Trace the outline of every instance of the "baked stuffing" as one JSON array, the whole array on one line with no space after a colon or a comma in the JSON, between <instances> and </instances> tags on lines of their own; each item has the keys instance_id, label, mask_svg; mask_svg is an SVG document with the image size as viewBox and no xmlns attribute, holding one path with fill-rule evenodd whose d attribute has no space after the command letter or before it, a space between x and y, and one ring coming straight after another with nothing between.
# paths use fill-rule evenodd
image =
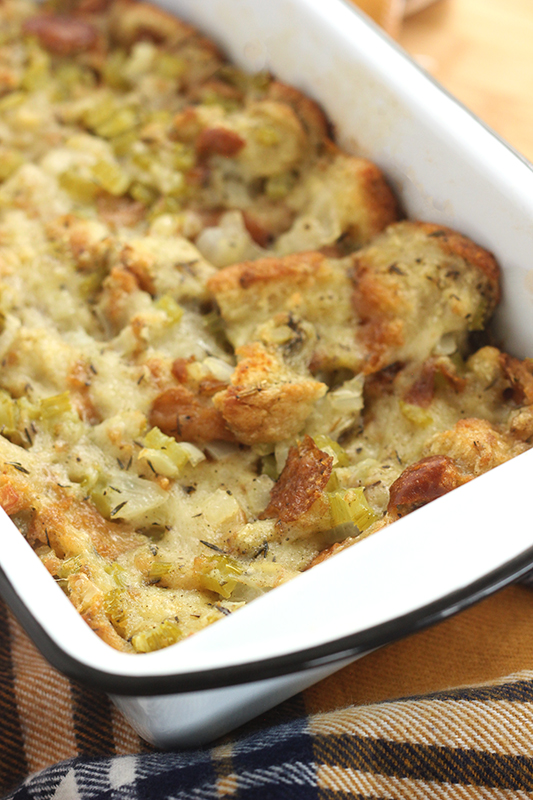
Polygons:
<instances>
[{"instance_id":1,"label":"baked stuffing","mask_svg":"<svg viewBox=\"0 0 533 800\"><path fill-rule=\"evenodd\" d=\"M313 101L266 74L249 75L227 62L216 46L188 25L147 4L130 0L85 0L38 5L30 0L5 0L0 6L0 503L91 628L114 648L143 653L177 642L392 521L527 449L533 436L533 362L517 360L493 347L485 330L499 298L499 272L492 255L458 233L431 223L402 220L392 193L377 165L338 150L324 115Z\"/></svg>"}]
</instances>

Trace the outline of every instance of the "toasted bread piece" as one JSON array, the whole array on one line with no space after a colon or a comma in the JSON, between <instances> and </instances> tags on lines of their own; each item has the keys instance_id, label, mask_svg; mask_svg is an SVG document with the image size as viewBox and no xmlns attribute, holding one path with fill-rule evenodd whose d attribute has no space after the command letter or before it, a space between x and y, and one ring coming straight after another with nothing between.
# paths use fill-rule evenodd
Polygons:
<instances>
[{"instance_id":1,"label":"toasted bread piece","mask_svg":"<svg viewBox=\"0 0 533 800\"><path fill-rule=\"evenodd\" d=\"M261 326L270 321L296 326L300 320L309 323L316 333L316 344L310 356L309 363L313 371L347 368L356 371L361 364L364 353L356 339L357 316L351 302L350 264L344 260L330 259L317 252L306 252L278 258L272 257L238 264L225 268L209 279L207 285L219 305L230 341L236 348L259 337ZM288 331L287 341L292 340Z\"/></svg>"},{"instance_id":2,"label":"toasted bread piece","mask_svg":"<svg viewBox=\"0 0 533 800\"><path fill-rule=\"evenodd\" d=\"M366 351L365 372L370 373L380 370L395 362L425 359L444 338L455 341L458 350L464 349L468 332L483 329L495 308L500 295L498 266L492 255L462 235L442 226L427 223L406 221L392 225L368 247L354 255L354 307L361 320L360 339Z\"/></svg>"}]
</instances>

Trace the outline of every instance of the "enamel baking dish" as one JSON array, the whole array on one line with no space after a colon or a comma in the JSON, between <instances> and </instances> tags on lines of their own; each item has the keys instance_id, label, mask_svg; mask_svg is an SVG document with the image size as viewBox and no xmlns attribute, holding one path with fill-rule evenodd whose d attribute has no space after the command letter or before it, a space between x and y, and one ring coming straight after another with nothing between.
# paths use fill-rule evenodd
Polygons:
<instances>
[{"instance_id":1,"label":"enamel baking dish","mask_svg":"<svg viewBox=\"0 0 533 800\"><path fill-rule=\"evenodd\" d=\"M424 507L188 639L166 649L144 655L131 655L112 650L86 625L5 514L0 526L0 590L45 657L68 675L108 691L138 732L157 746L184 746L208 742L369 651L454 613L526 573L533 565L533 525L528 512L533 450ZM375 160L387 174L409 216L452 226L494 252L502 267L504 296L496 326L506 349L517 356L533 355L533 174L530 166L432 81L413 62L349 4L337 0L168 0L163 5L211 35L240 65L253 71L266 68L319 101L332 121L342 147Z\"/></svg>"}]
</instances>

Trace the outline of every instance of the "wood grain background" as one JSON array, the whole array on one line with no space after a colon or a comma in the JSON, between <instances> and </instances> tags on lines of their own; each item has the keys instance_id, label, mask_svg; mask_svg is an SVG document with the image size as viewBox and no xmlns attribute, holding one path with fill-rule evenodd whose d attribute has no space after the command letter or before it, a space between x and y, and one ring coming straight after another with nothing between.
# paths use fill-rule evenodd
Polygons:
<instances>
[{"instance_id":1,"label":"wood grain background","mask_svg":"<svg viewBox=\"0 0 533 800\"><path fill-rule=\"evenodd\" d=\"M527 158L533 162L533 0L437 0L432 5L403 20L396 37L400 44L452 93Z\"/></svg>"},{"instance_id":2,"label":"wood grain background","mask_svg":"<svg viewBox=\"0 0 533 800\"><path fill-rule=\"evenodd\" d=\"M430 0L353 0L388 31L419 63L454 95L527 158L533 162L533 0L437 0L424 9L402 19L404 4L413 6Z\"/></svg>"}]
</instances>

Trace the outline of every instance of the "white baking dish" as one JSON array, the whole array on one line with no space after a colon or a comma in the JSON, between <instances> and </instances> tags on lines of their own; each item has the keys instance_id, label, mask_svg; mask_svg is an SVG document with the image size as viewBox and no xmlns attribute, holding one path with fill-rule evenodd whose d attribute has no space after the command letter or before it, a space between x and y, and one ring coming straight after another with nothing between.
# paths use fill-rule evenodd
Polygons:
<instances>
[{"instance_id":1,"label":"white baking dish","mask_svg":"<svg viewBox=\"0 0 533 800\"><path fill-rule=\"evenodd\" d=\"M0 526L0 590L31 636L51 662L71 676L108 691L140 734L158 746L198 744L212 739L376 647L447 616L526 572L533 563L533 529L527 510L533 450L423 508L187 640L161 651L134 656L112 650L89 629L6 516ZM497 321L507 349L520 357L533 352L532 279L529 260L533 249L533 172L530 166L428 78L411 60L350 5L338 0L205 0L167 0L163 3L219 41L232 58L251 70L267 68L315 98L326 109L343 147L372 158L385 170L409 215L453 226L494 252L504 269L504 298Z\"/></svg>"}]
</instances>

